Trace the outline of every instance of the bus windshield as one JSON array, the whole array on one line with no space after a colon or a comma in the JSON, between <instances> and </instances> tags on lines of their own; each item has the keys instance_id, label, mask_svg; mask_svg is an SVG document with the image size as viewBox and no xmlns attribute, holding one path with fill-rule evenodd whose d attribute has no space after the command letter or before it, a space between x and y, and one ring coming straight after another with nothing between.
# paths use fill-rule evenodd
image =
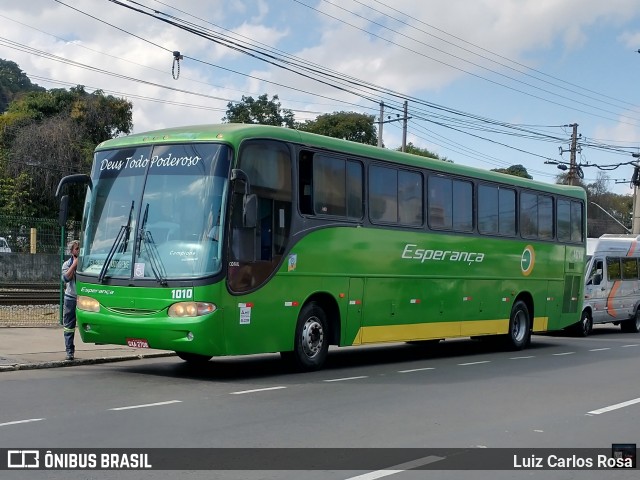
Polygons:
<instances>
[{"instance_id":1,"label":"bus windshield","mask_svg":"<svg viewBox=\"0 0 640 480\"><path fill-rule=\"evenodd\" d=\"M224 205L228 185L230 150L224 145L190 143L192 144L143 146L96 152L92 174L93 188L88 191L84 215L85 223L79 272L104 277L126 279L147 278L161 281L209 276L220 272L222 248L220 240L224 227Z\"/></svg>"}]
</instances>

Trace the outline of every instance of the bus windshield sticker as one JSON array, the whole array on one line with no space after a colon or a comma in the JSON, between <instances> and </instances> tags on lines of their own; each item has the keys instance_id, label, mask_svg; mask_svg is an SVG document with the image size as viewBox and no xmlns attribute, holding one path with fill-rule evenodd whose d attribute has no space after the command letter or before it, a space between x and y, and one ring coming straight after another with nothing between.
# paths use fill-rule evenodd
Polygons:
<instances>
[{"instance_id":1,"label":"bus windshield sticker","mask_svg":"<svg viewBox=\"0 0 640 480\"><path fill-rule=\"evenodd\" d=\"M165 157L155 155L150 159L142 153L138 158L128 157L124 160L119 160L115 161L106 158L101 161L100 166L100 171L109 170L114 170L118 171L126 169L146 169L150 162L152 168L158 168L167 167L171 168L180 167L185 167L187 168L197 166L202 158L198 156L175 156L171 152Z\"/></svg>"},{"instance_id":2,"label":"bus windshield sticker","mask_svg":"<svg viewBox=\"0 0 640 480\"><path fill-rule=\"evenodd\" d=\"M246 324L250 324L251 314L251 310L253 309L249 306L241 306L240 309L240 323L241 325Z\"/></svg>"},{"instance_id":3,"label":"bus windshield sticker","mask_svg":"<svg viewBox=\"0 0 640 480\"><path fill-rule=\"evenodd\" d=\"M290 254L288 260L288 270L289 272L294 271L296 270L297 264L297 254Z\"/></svg>"},{"instance_id":4,"label":"bus windshield sticker","mask_svg":"<svg viewBox=\"0 0 640 480\"><path fill-rule=\"evenodd\" d=\"M139 278L140 278L144 277L145 265L144 263L140 263L136 262L134 265L134 277Z\"/></svg>"}]
</instances>

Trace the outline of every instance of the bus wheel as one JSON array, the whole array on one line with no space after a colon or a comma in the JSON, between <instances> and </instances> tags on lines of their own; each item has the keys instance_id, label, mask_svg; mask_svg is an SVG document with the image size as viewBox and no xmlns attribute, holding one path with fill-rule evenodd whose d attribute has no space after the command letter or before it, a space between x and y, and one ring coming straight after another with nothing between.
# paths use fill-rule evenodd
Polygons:
<instances>
[{"instance_id":1,"label":"bus wheel","mask_svg":"<svg viewBox=\"0 0 640 480\"><path fill-rule=\"evenodd\" d=\"M207 363L212 357L212 356L203 355L191 353L183 352L176 352L177 356L183 360L189 363L194 365Z\"/></svg>"},{"instance_id":2,"label":"bus wheel","mask_svg":"<svg viewBox=\"0 0 640 480\"><path fill-rule=\"evenodd\" d=\"M530 331L531 323L529 310L523 301L517 301L513 306L511 312L509 326L509 331L506 337L506 344L509 349L516 350L521 350L526 347L529 342L531 333Z\"/></svg>"},{"instance_id":3,"label":"bus wheel","mask_svg":"<svg viewBox=\"0 0 640 480\"><path fill-rule=\"evenodd\" d=\"M286 359L291 359L295 367L299 370L308 371L320 369L323 365L327 355L329 343L329 333L327 327L326 315L323 309L315 302L310 302L302 308L298 317L294 341L294 350L290 355L286 354L282 356Z\"/></svg>"},{"instance_id":4,"label":"bus wheel","mask_svg":"<svg viewBox=\"0 0 640 480\"><path fill-rule=\"evenodd\" d=\"M626 333L638 333L640 330L640 308L637 309L633 318L624 321L620 323L621 330Z\"/></svg>"},{"instance_id":5,"label":"bus wheel","mask_svg":"<svg viewBox=\"0 0 640 480\"><path fill-rule=\"evenodd\" d=\"M587 310L582 312L581 318L579 322L571 326L571 330L576 336L583 337L587 337L591 332L593 326L593 322L591 316Z\"/></svg>"}]
</instances>

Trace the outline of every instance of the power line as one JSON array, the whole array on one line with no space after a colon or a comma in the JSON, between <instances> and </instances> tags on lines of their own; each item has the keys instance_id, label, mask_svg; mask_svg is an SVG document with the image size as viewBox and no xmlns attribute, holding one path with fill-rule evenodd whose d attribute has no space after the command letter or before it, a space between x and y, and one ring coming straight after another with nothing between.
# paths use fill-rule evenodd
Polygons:
<instances>
[{"instance_id":1,"label":"power line","mask_svg":"<svg viewBox=\"0 0 640 480\"><path fill-rule=\"evenodd\" d=\"M615 119L587 111L548 99L505 84L491 79L417 51L353 24L321 10L306 4L300 0L292 0L295 2L335 20L375 37L428 59L469 75L510 90L553 104L576 111L597 117L609 120L617 120ZM567 100L607 113L609 113L633 120L640 120L636 117L632 117L622 113L615 112L591 105L516 79L478 64L449 53L446 54L450 56L484 70L487 70L497 75L561 98ZM412 40L434 49L442 52L442 50L412 38ZM328 2L332 5L355 15L360 16L338 5ZM383 28L388 29L390 28L376 22L372 22ZM404 37L408 37L400 32L391 30L395 33ZM632 125L632 123L626 122L620 122Z\"/></svg>"},{"instance_id":2,"label":"power line","mask_svg":"<svg viewBox=\"0 0 640 480\"><path fill-rule=\"evenodd\" d=\"M561 137L534 130L525 125L520 126L497 121L452 109L416 98L398 93L391 90L358 80L353 77L343 75L335 71L324 79L325 84L335 88L346 85L350 86L347 92L370 101L372 93L380 95L399 106L399 98L408 98L416 103L415 111L418 119L446 128L469 135L469 130L524 138L552 142L565 141ZM304 60L289 56L282 58L270 51L266 58L271 58L271 64L278 66L277 61L284 61L284 65L289 65L291 73L298 73L295 69L308 68L317 75L322 75L322 68ZM224 69L234 73L269 83L275 83L228 69ZM470 134L474 137L495 143L502 146L511 147L501 142L495 142L479 135ZM197 26L191 26L185 31L202 36ZM308 91L293 88L288 85L276 84L284 88L296 90L311 95L317 95ZM260 49L251 47L256 59L266 61L259 57ZM218 68L222 67L192 57L193 60ZM250 48L240 42L235 42L238 49ZM521 149L517 149L523 152L543 158L549 158ZM344 102L333 99L332 100L362 108L359 104ZM131 34L123 29L107 24L122 32ZM204 38L215 41L208 37L210 33L204 32ZM93 20L102 21L94 16L89 15ZM148 41L138 35L133 36L143 40ZM166 51L171 50L164 47L158 46ZM362 93L367 88L368 95ZM315 77L310 76L309 78L317 81ZM186 93L195 93L179 89ZM73 8L77 12L84 13L77 9ZM607 148L600 144L599 148ZM140 79L127 78L135 81ZM228 99L220 99L226 101L233 101ZM57 2L63 5L68 6L62 2ZM122 2L112 2L118 4ZM174 25L180 29L179 25ZM544 126L548 128L553 126Z\"/></svg>"},{"instance_id":3,"label":"power line","mask_svg":"<svg viewBox=\"0 0 640 480\"><path fill-rule=\"evenodd\" d=\"M502 66L536 79L555 86L593 99L597 101L602 101L597 99L566 88L551 82L549 82L527 73L527 71L532 71L557 81L626 105L637 108L639 106L630 102L613 97L587 88L551 75L517 61L504 56L475 44L455 35L451 34L446 31L400 11L378 0L373 0L374 2L430 28L446 35L474 48L523 68L524 70L519 70L504 64L484 55L476 53L471 50L417 28L408 23L384 13L376 9L357 0L351 0L357 3L371 9L421 32L456 47Z\"/></svg>"}]
</instances>

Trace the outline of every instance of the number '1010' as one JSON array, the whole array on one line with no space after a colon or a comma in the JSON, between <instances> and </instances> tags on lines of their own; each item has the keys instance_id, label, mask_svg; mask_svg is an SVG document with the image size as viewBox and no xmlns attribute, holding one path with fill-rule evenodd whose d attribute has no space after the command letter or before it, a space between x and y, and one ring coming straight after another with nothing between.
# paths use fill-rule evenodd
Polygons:
<instances>
[{"instance_id":1,"label":"number '1010'","mask_svg":"<svg viewBox=\"0 0 640 480\"><path fill-rule=\"evenodd\" d=\"M193 297L193 290L191 289L173 289L171 292L172 299L192 299Z\"/></svg>"}]
</instances>

